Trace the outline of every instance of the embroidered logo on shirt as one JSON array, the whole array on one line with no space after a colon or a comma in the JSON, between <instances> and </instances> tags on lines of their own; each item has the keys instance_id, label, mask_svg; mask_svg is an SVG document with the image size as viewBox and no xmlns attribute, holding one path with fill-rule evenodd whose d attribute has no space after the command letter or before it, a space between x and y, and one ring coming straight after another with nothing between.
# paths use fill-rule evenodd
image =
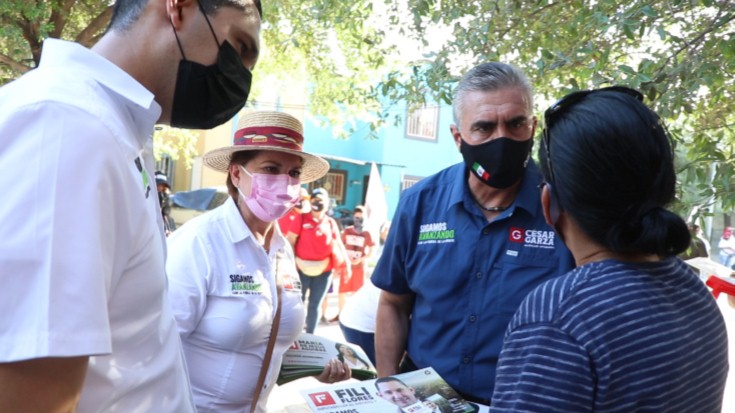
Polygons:
<instances>
[{"instance_id":1,"label":"embroidered logo on shirt","mask_svg":"<svg viewBox=\"0 0 735 413\"><path fill-rule=\"evenodd\" d=\"M509 238L510 242L514 242L519 243L523 242L525 230L521 228L511 227L509 233Z\"/></svg>"},{"instance_id":2,"label":"embroidered logo on shirt","mask_svg":"<svg viewBox=\"0 0 735 413\"><path fill-rule=\"evenodd\" d=\"M141 175L143 188L145 192L145 197L148 198L151 191L150 180L147 171L143 169L140 157L137 157L134 162L137 168Z\"/></svg>"},{"instance_id":3,"label":"embroidered logo on shirt","mask_svg":"<svg viewBox=\"0 0 735 413\"><path fill-rule=\"evenodd\" d=\"M294 274L282 274L281 277L282 287L284 292L292 292L301 293L301 283L299 278Z\"/></svg>"},{"instance_id":4,"label":"embroidered logo on shirt","mask_svg":"<svg viewBox=\"0 0 735 413\"><path fill-rule=\"evenodd\" d=\"M555 244L555 235L554 231L548 230L537 230L531 229L527 230L519 227L511 227L509 231L509 241L513 243L524 243L523 247L542 248L553 249Z\"/></svg>"},{"instance_id":5,"label":"embroidered logo on shirt","mask_svg":"<svg viewBox=\"0 0 735 413\"><path fill-rule=\"evenodd\" d=\"M262 283L256 283L254 280L252 275L231 274L230 277L231 287L231 291L233 295L243 295L262 294Z\"/></svg>"},{"instance_id":6,"label":"embroidered logo on shirt","mask_svg":"<svg viewBox=\"0 0 735 413\"><path fill-rule=\"evenodd\" d=\"M441 243L453 243L455 236L455 229L448 229L446 222L439 222L437 223L422 224L419 229L418 245Z\"/></svg>"}]
</instances>

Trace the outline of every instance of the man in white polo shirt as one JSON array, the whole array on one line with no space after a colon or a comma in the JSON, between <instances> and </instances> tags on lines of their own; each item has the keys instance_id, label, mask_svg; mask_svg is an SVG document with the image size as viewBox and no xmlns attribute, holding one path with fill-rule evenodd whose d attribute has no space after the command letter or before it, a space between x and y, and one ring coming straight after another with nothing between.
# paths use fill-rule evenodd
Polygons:
<instances>
[{"instance_id":1,"label":"man in white polo shirt","mask_svg":"<svg viewBox=\"0 0 735 413\"><path fill-rule=\"evenodd\" d=\"M250 71L257 60L261 12L259 0L117 0L109 30L91 50L74 43L47 38L39 67L0 89L0 182L3 198L0 209L0 412L124 412L185 413L194 411L179 338L165 294L165 240L153 173L152 136L154 123L197 129L211 128L228 120L244 106L250 87Z\"/></svg>"}]
</instances>

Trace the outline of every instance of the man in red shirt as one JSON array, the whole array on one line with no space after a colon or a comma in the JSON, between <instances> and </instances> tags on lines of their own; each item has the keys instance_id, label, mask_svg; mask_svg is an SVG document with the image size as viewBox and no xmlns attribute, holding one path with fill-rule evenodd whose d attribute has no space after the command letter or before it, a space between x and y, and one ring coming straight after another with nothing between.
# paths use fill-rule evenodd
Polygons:
<instances>
[{"instance_id":1,"label":"man in red shirt","mask_svg":"<svg viewBox=\"0 0 735 413\"><path fill-rule=\"evenodd\" d=\"M367 265L367 261L372 251L374 244L370 232L365 230L363 226L365 217L365 207L358 204L353 213L353 220L354 224L345 228L342 233L342 240L346 248L350 263L351 269L351 276L346 276L346 274L340 274L339 291L339 312L341 312L348 296L360 289L364 282L364 277ZM339 318L339 314L332 320L336 322Z\"/></svg>"},{"instance_id":2,"label":"man in red shirt","mask_svg":"<svg viewBox=\"0 0 735 413\"><path fill-rule=\"evenodd\" d=\"M308 191L303 187L300 188L300 197L291 210L284 216L277 221L282 234L287 235L296 217L303 213L307 213L311 210Z\"/></svg>"},{"instance_id":3,"label":"man in red shirt","mask_svg":"<svg viewBox=\"0 0 735 413\"><path fill-rule=\"evenodd\" d=\"M306 332L313 333L320 315L320 306L331 282L333 268L347 261L347 253L341 239L339 228L336 221L327 215L330 201L327 191L321 187L312 191L310 202L311 206L311 212L297 215L288 231L287 237L294 247L296 262L302 286L302 298L307 305ZM347 273L352 271L347 265Z\"/></svg>"}]
</instances>

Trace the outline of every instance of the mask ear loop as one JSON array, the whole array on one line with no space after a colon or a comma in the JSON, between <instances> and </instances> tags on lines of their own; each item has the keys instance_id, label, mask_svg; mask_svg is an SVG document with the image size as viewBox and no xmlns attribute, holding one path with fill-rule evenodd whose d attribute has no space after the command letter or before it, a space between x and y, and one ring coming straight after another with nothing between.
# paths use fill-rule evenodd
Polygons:
<instances>
[{"instance_id":1,"label":"mask ear loop","mask_svg":"<svg viewBox=\"0 0 735 413\"><path fill-rule=\"evenodd\" d=\"M174 35L183 60L188 60L185 56L185 54L179 38L178 37L176 30L171 19L169 19L170 24L171 24Z\"/></svg>"},{"instance_id":2,"label":"mask ear loop","mask_svg":"<svg viewBox=\"0 0 735 413\"><path fill-rule=\"evenodd\" d=\"M203 7L199 1L198 4L199 8L202 13L209 28L215 40L217 47L220 47L220 43L206 14ZM177 33L174 27L173 23L171 19L168 19L171 25L177 42L178 47L182 56L183 60L188 60L185 55L183 48Z\"/></svg>"},{"instance_id":3,"label":"mask ear loop","mask_svg":"<svg viewBox=\"0 0 735 413\"><path fill-rule=\"evenodd\" d=\"M217 47L220 47L221 45L210 22L200 1L196 2L198 3L199 8L203 15L206 21L215 40Z\"/></svg>"}]
</instances>

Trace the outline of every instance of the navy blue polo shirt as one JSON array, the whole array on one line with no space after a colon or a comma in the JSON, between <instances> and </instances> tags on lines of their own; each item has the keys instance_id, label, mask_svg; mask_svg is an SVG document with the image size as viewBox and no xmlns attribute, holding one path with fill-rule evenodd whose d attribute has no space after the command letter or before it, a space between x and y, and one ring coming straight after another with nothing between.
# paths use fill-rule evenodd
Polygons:
<instances>
[{"instance_id":1,"label":"navy blue polo shirt","mask_svg":"<svg viewBox=\"0 0 735 413\"><path fill-rule=\"evenodd\" d=\"M467 184L468 173L464 163L457 164L419 182L404 193L399 203L382 255L372 276L372 281L377 287L395 294L416 294L408 335L407 352L418 367L432 367L455 389L478 398L491 400L493 391L496 366L507 324L523 299L539 283L567 272L574 267L572 256L562 242L545 222L541 208L538 185L542 179L537 166L531 161L527 168L517 196L513 204L490 224L473 199Z\"/></svg>"}]
</instances>

